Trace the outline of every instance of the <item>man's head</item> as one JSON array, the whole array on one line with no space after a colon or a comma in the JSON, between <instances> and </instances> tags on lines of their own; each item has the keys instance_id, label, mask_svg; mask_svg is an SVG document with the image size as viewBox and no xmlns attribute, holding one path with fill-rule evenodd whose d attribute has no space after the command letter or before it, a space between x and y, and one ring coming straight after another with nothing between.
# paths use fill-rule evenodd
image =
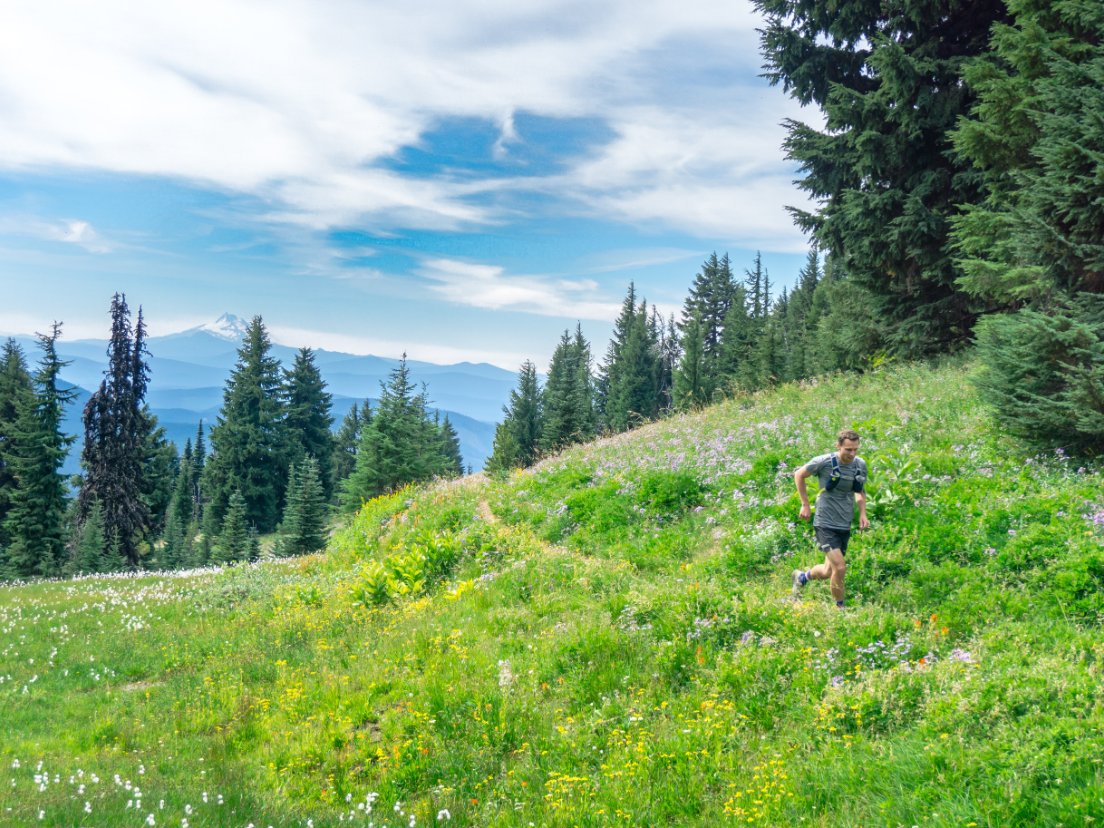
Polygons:
<instances>
[{"instance_id":1,"label":"man's head","mask_svg":"<svg viewBox=\"0 0 1104 828\"><path fill-rule=\"evenodd\" d=\"M854 460L858 451L860 439L859 435L856 431L849 429L844 429L839 432L837 436L837 447L840 460L842 463L847 464Z\"/></svg>"}]
</instances>

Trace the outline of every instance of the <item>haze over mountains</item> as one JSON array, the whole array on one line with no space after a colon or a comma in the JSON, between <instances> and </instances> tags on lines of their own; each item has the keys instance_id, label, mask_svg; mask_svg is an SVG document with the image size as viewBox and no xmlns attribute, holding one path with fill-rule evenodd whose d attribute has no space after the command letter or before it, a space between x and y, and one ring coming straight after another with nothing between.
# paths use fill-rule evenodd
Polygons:
<instances>
[{"instance_id":1,"label":"haze over mountains","mask_svg":"<svg viewBox=\"0 0 1104 828\"><path fill-rule=\"evenodd\" d=\"M146 399L170 439L182 450L185 440L194 437L200 419L209 426L215 421L222 403L224 386L234 365L247 321L227 312L214 321L174 334L150 338L147 344L151 377ZM491 453L495 426L516 380L514 374L490 364L461 363L450 365L407 361L414 381L426 384L430 407L448 415L458 434L465 465L479 470ZM399 360L316 349L315 360L333 397L333 413L337 425L353 405L379 396L380 384L397 365ZM71 363L62 371L62 379L78 388L78 396L69 409L64 428L66 432L81 437L81 411L91 392L99 386L106 366L107 340L61 340L57 344L59 355ZM39 350L34 337L16 336L15 340L22 346L29 366L37 364ZM272 354L287 368L291 367L297 348L273 343ZM80 443L72 448L64 470L69 473L79 470Z\"/></svg>"}]
</instances>

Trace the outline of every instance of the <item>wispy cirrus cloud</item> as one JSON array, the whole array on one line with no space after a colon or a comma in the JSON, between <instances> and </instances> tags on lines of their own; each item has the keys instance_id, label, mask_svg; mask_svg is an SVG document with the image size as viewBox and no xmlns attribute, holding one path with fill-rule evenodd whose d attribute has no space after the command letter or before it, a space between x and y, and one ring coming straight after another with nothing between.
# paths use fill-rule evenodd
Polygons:
<instances>
[{"instance_id":1,"label":"wispy cirrus cloud","mask_svg":"<svg viewBox=\"0 0 1104 828\"><path fill-rule=\"evenodd\" d=\"M779 152L778 121L793 108L778 94L763 105L761 84L736 81L735 66L751 78L758 68L751 4L717 4L709 0L614 0L599 4L565 0L439 2L298 2L275 0L261 8L244 0L196 0L138 5L124 0L47 0L6 9L0 44L0 170L75 169L170 177L258 197L265 205L253 218L319 229L354 226L464 231L508 218L493 196L503 192L549 192L624 222L653 221L703 236L753 237L757 232L785 246L797 238L778 200L794 199ZM499 135L487 152L500 161L527 138L514 121L520 111L552 118L599 118L618 136L591 159L567 159L569 172L518 180L496 173L462 184L439 174L388 170L388 163L446 118L475 117L495 125Z\"/></svg>"},{"instance_id":2,"label":"wispy cirrus cloud","mask_svg":"<svg viewBox=\"0 0 1104 828\"><path fill-rule=\"evenodd\" d=\"M37 217L17 216L0 217L0 233L58 243L73 245L93 254L104 254L112 252L118 245L106 238L92 226L90 222L80 219L67 219L51 221Z\"/></svg>"},{"instance_id":3,"label":"wispy cirrus cloud","mask_svg":"<svg viewBox=\"0 0 1104 828\"><path fill-rule=\"evenodd\" d=\"M577 280L531 275L511 275L501 266L438 258L424 261L417 272L430 283L430 290L453 303L492 310L507 310L547 316L606 321L616 316L620 306L603 298L598 284L591 280Z\"/></svg>"}]
</instances>

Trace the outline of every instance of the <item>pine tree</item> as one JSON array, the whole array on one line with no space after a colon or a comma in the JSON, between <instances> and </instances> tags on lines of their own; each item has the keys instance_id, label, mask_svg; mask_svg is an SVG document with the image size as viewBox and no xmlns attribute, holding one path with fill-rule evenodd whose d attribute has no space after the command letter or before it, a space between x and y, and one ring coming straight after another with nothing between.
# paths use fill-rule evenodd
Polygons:
<instances>
[{"instance_id":1,"label":"pine tree","mask_svg":"<svg viewBox=\"0 0 1104 828\"><path fill-rule=\"evenodd\" d=\"M303 457L314 457L321 469L330 470L334 450L332 396L326 389L326 385L316 364L313 351L308 348L301 348L296 355L292 370L284 374L284 393L286 413L285 426L289 446L287 456L292 464L298 463ZM323 487L327 500L332 495L331 478L324 474Z\"/></svg>"},{"instance_id":2,"label":"pine tree","mask_svg":"<svg viewBox=\"0 0 1104 828\"><path fill-rule=\"evenodd\" d=\"M956 288L957 271L948 242L949 220L963 204L977 201L979 181L952 152L950 132L972 106L974 93L963 81L963 71L970 58L987 52L991 27L1009 16L1003 0L950 4L936 0L875 4L859 0L754 0L754 4L767 18L761 42L771 83L779 83L802 104L816 104L825 115L823 130L789 120L785 151L804 171L800 185L820 206L813 212L792 210L800 226L814 235L819 247L839 259L847 277L870 295L894 353L915 357L966 344L978 304Z\"/></svg>"},{"instance_id":3,"label":"pine tree","mask_svg":"<svg viewBox=\"0 0 1104 828\"><path fill-rule=\"evenodd\" d=\"M246 561L250 558L252 544L247 512L248 506L244 496L235 488L229 496L224 520L213 553L214 563L225 563Z\"/></svg>"},{"instance_id":4,"label":"pine tree","mask_svg":"<svg viewBox=\"0 0 1104 828\"><path fill-rule=\"evenodd\" d=\"M539 456L544 414L541 392L536 366L528 360L520 367L517 388L511 392L508 405L503 409L506 416L503 424L510 433L511 439L503 441L503 451L510 451L510 455L502 455L500 459L506 464L500 468L527 467L535 463ZM496 446L500 443L496 429Z\"/></svg>"},{"instance_id":5,"label":"pine tree","mask_svg":"<svg viewBox=\"0 0 1104 828\"><path fill-rule=\"evenodd\" d=\"M653 306L650 321L652 340L658 343L659 359L658 404L659 413L662 414L673 410L673 395L674 373L678 364L680 355L678 337L672 314L666 325L657 308Z\"/></svg>"},{"instance_id":6,"label":"pine tree","mask_svg":"<svg viewBox=\"0 0 1104 828\"><path fill-rule=\"evenodd\" d=\"M118 549L129 567L136 567L140 561L140 546L152 529L151 501L155 496L149 473L160 460L155 418L143 408L149 373L145 358L145 326L140 309L133 327L124 294L114 294L111 305L111 336L108 348L108 365L99 389L92 394L82 414L85 436L81 460L84 472L78 503L79 520L83 520L92 502L98 503L103 511L104 532L109 544ZM157 505L163 505L163 491L157 493Z\"/></svg>"},{"instance_id":7,"label":"pine tree","mask_svg":"<svg viewBox=\"0 0 1104 828\"><path fill-rule=\"evenodd\" d=\"M193 516L198 521L202 521L205 502L202 484L207 457L207 453L204 436L204 423L202 418L197 427L197 431L192 454L192 484Z\"/></svg>"},{"instance_id":8,"label":"pine tree","mask_svg":"<svg viewBox=\"0 0 1104 828\"><path fill-rule=\"evenodd\" d=\"M627 320L623 341L617 351L615 362L607 367L608 389L606 425L609 430L618 432L655 418L659 414L661 358L659 343L654 337L655 329L649 322L646 302L642 302Z\"/></svg>"},{"instance_id":9,"label":"pine tree","mask_svg":"<svg viewBox=\"0 0 1104 828\"><path fill-rule=\"evenodd\" d=\"M320 478L318 461L308 455L290 469L287 501L276 544L276 553L281 556L303 555L322 550L326 544L326 500Z\"/></svg>"},{"instance_id":10,"label":"pine tree","mask_svg":"<svg viewBox=\"0 0 1104 828\"><path fill-rule=\"evenodd\" d=\"M703 264L701 270L696 276L684 305L682 319L683 330L696 315L700 329L702 342L702 386L711 389L719 387L722 382L722 369L724 325L733 303L737 298L737 284L732 271L730 259L727 253L721 258L714 252Z\"/></svg>"},{"instance_id":11,"label":"pine tree","mask_svg":"<svg viewBox=\"0 0 1104 828\"><path fill-rule=\"evenodd\" d=\"M287 450L281 401L282 382L279 363L271 354L271 344L260 316L255 316L238 352L237 362L225 387L222 409L215 425L210 432L211 455L206 462L203 479L205 527L217 527L222 524L232 491L238 490L246 505L246 525L255 525L260 532L272 531L276 525L286 486Z\"/></svg>"},{"instance_id":12,"label":"pine tree","mask_svg":"<svg viewBox=\"0 0 1104 828\"><path fill-rule=\"evenodd\" d=\"M524 467L515 433L506 420L496 425L492 453L485 466L486 471L490 474L498 474Z\"/></svg>"},{"instance_id":13,"label":"pine tree","mask_svg":"<svg viewBox=\"0 0 1104 828\"><path fill-rule=\"evenodd\" d=\"M542 392L542 407L544 415L540 444L541 451L554 452L572 443L585 441L595 434L594 385L590 372L590 348L579 326L574 337L566 329L553 354L546 384Z\"/></svg>"},{"instance_id":14,"label":"pine tree","mask_svg":"<svg viewBox=\"0 0 1104 828\"><path fill-rule=\"evenodd\" d=\"M674 377L674 400L677 410L686 410L698 408L708 403L712 396L712 389L707 383L703 329L700 320L695 316L684 326L680 361Z\"/></svg>"},{"instance_id":15,"label":"pine tree","mask_svg":"<svg viewBox=\"0 0 1104 828\"><path fill-rule=\"evenodd\" d=\"M31 397L20 400L14 428L9 467L18 484L10 500L4 528L9 539L5 562L8 574L15 577L48 576L57 573L65 557L66 482L59 471L73 438L62 434L61 427L65 408L75 395L72 390L59 388L59 373L66 364L57 357L56 345L61 329L60 323L54 323L49 335L38 334L38 338L43 354L32 380L34 392Z\"/></svg>"},{"instance_id":16,"label":"pine tree","mask_svg":"<svg viewBox=\"0 0 1104 828\"><path fill-rule=\"evenodd\" d=\"M7 339L0 354L0 576L4 570L5 549L11 543L4 525L19 483L14 475L13 462L18 453L16 442L16 427L20 411L31 406L34 392L31 376L27 368L22 350L13 339Z\"/></svg>"},{"instance_id":17,"label":"pine tree","mask_svg":"<svg viewBox=\"0 0 1104 828\"><path fill-rule=\"evenodd\" d=\"M77 542L71 570L73 574L90 574L104 571L104 559L107 548L104 527L103 512L98 503L94 502L88 507L88 513L83 523L79 525Z\"/></svg>"},{"instance_id":18,"label":"pine tree","mask_svg":"<svg viewBox=\"0 0 1104 828\"><path fill-rule=\"evenodd\" d=\"M781 379L789 381L805 378L813 374L813 352L815 348L815 337L812 332L815 328L818 320L814 308L814 296L820 280L819 256L815 247L808 255L805 265L799 273L797 283L790 295L783 324L785 334L783 365Z\"/></svg>"},{"instance_id":19,"label":"pine tree","mask_svg":"<svg viewBox=\"0 0 1104 828\"><path fill-rule=\"evenodd\" d=\"M630 282L619 316L615 321L604 362L599 368L595 386L595 406L600 419L608 426L611 388L617 381L616 373L621 366L621 353L624 348L637 313L635 284Z\"/></svg>"},{"instance_id":20,"label":"pine tree","mask_svg":"<svg viewBox=\"0 0 1104 828\"><path fill-rule=\"evenodd\" d=\"M441 455L443 460L441 474L446 477L458 477L464 474L464 466L458 433L446 414L440 428Z\"/></svg>"},{"instance_id":21,"label":"pine tree","mask_svg":"<svg viewBox=\"0 0 1104 828\"><path fill-rule=\"evenodd\" d=\"M726 318L721 345L720 374L720 384L722 388L735 387L749 390L758 386L758 365L754 357L760 333L757 323L749 313L749 301L747 291L743 285L738 285L734 293L734 298Z\"/></svg>"},{"instance_id":22,"label":"pine tree","mask_svg":"<svg viewBox=\"0 0 1104 828\"><path fill-rule=\"evenodd\" d=\"M342 494L342 502L346 509L356 509L364 501L409 483L423 481L443 472L445 463L437 428L428 415L425 391L416 394L404 354L399 365L392 371L388 382L381 385L381 394L378 406L369 424L363 428L354 471L345 482Z\"/></svg>"},{"instance_id":23,"label":"pine tree","mask_svg":"<svg viewBox=\"0 0 1104 828\"><path fill-rule=\"evenodd\" d=\"M360 408L354 403L343 419L334 440L334 450L331 462L330 491L340 491L340 487L353 471L355 467L357 452L363 427L371 421L371 411L369 403L366 399Z\"/></svg>"}]
</instances>

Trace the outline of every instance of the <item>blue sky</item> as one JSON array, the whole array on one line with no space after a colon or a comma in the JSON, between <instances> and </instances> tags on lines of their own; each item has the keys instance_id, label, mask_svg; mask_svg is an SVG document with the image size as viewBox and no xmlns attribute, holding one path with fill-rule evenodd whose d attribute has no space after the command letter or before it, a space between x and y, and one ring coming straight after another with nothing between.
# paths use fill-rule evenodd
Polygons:
<instances>
[{"instance_id":1,"label":"blue sky","mask_svg":"<svg viewBox=\"0 0 1104 828\"><path fill-rule=\"evenodd\" d=\"M238 0L42 2L7 8L0 43L0 333L30 333L62 319L66 338L107 337L109 297L118 290L144 309L152 334L170 333L212 320L224 312L263 316L274 340L293 344L444 362L487 361L512 370L529 357L543 370L561 331L580 322L600 357L628 282L665 313L677 311L703 258L726 250L741 271L759 249L777 285L791 284L808 248L784 208L805 201L791 183L797 172L782 156L783 118L814 118L761 79L756 17L748 3L681 0L386 2L242 2Z\"/></svg>"}]
</instances>

